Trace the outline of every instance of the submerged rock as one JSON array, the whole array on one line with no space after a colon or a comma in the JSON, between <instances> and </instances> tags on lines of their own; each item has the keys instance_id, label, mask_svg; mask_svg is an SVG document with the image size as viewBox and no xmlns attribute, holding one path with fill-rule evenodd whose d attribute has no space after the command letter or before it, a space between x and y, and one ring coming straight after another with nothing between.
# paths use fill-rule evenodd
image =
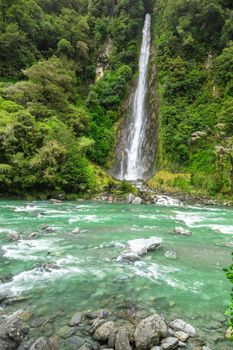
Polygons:
<instances>
[{"instance_id":1,"label":"submerged rock","mask_svg":"<svg viewBox=\"0 0 233 350\"><path fill-rule=\"evenodd\" d=\"M73 316L69 322L70 327L71 326L74 326L80 324L82 321L84 314L80 312L77 313Z\"/></svg>"},{"instance_id":2,"label":"submerged rock","mask_svg":"<svg viewBox=\"0 0 233 350\"><path fill-rule=\"evenodd\" d=\"M174 235L175 234L186 236L191 236L192 234L192 232L181 227L175 227L173 231Z\"/></svg>"},{"instance_id":3,"label":"submerged rock","mask_svg":"<svg viewBox=\"0 0 233 350\"><path fill-rule=\"evenodd\" d=\"M70 350L75 350L79 349L85 344L85 340L82 337L74 335L75 336L69 337L71 338L66 339L64 343L65 343L67 349Z\"/></svg>"},{"instance_id":4,"label":"submerged rock","mask_svg":"<svg viewBox=\"0 0 233 350\"><path fill-rule=\"evenodd\" d=\"M29 349L30 350L58 350L59 348L59 346L58 342L51 341L50 339L46 339L42 337L41 337L37 339L34 344L33 343Z\"/></svg>"},{"instance_id":5,"label":"submerged rock","mask_svg":"<svg viewBox=\"0 0 233 350\"><path fill-rule=\"evenodd\" d=\"M80 232L80 228L79 227L75 228L72 232L74 234L79 234Z\"/></svg>"},{"instance_id":6,"label":"submerged rock","mask_svg":"<svg viewBox=\"0 0 233 350\"><path fill-rule=\"evenodd\" d=\"M58 331L58 335L63 338L67 338L71 337L76 331L77 329L76 327L72 327L64 326Z\"/></svg>"},{"instance_id":7,"label":"submerged rock","mask_svg":"<svg viewBox=\"0 0 233 350\"><path fill-rule=\"evenodd\" d=\"M134 262L138 260L140 260L140 256L132 252L130 252L126 253L128 252L121 254L117 259L117 261L121 261L124 260Z\"/></svg>"},{"instance_id":8,"label":"submerged rock","mask_svg":"<svg viewBox=\"0 0 233 350\"><path fill-rule=\"evenodd\" d=\"M136 349L150 349L155 345L159 345L160 341L161 338L165 338L167 335L167 328L166 324L161 316L157 314L155 314L143 320L138 324L134 333L134 337L136 346Z\"/></svg>"},{"instance_id":9,"label":"submerged rock","mask_svg":"<svg viewBox=\"0 0 233 350\"><path fill-rule=\"evenodd\" d=\"M164 255L166 255L164 256L170 259L176 259L177 257L177 256L176 252L172 251L166 251Z\"/></svg>"},{"instance_id":10,"label":"submerged rock","mask_svg":"<svg viewBox=\"0 0 233 350\"><path fill-rule=\"evenodd\" d=\"M170 327L173 329L178 330L176 331L181 331L187 334L192 337L195 337L196 333L196 332L195 328L186 322L180 319L176 319L170 323Z\"/></svg>"}]
</instances>

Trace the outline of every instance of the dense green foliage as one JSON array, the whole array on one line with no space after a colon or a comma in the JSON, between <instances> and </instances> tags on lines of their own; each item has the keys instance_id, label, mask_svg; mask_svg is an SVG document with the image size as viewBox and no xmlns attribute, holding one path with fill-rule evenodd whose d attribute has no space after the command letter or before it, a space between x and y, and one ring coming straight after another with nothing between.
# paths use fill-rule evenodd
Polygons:
<instances>
[{"instance_id":1,"label":"dense green foliage","mask_svg":"<svg viewBox=\"0 0 233 350\"><path fill-rule=\"evenodd\" d=\"M157 50L156 57L158 69L158 78L160 98L160 119L158 163L160 168L175 172L187 172L191 174L190 188L198 189L211 196L217 193L233 195L233 40L233 6L231 1L217 0L194 0L190 1L182 0L156 0L155 27Z\"/></svg>"},{"instance_id":2,"label":"dense green foliage","mask_svg":"<svg viewBox=\"0 0 233 350\"><path fill-rule=\"evenodd\" d=\"M119 117L119 106L127 91L127 87L136 69L141 30L145 13L151 6L151 0L71 0L0 0L0 133L0 181L1 191L19 193L50 191L82 192L97 190L99 182L95 165L106 166L115 141L114 125ZM100 64L104 73L101 79L96 79L96 67Z\"/></svg>"},{"instance_id":3,"label":"dense green foliage","mask_svg":"<svg viewBox=\"0 0 233 350\"><path fill-rule=\"evenodd\" d=\"M227 312L228 317L229 315L229 324L232 328L233 330L233 286L232 288L231 299L231 304L230 302ZM232 285L233 285L233 264L229 267L230 268L225 270L227 278L228 278ZM233 332L232 334L232 340L233 338ZM232 255L233 257L233 252Z\"/></svg>"}]
</instances>

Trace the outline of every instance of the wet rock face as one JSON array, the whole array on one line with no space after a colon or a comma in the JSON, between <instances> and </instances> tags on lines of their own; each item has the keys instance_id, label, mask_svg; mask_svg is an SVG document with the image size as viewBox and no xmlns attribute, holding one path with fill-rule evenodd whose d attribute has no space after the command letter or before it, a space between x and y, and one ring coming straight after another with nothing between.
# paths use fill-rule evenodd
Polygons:
<instances>
[{"instance_id":1,"label":"wet rock face","mask_svg":"<svg viewBox=\"0 0 233 350\"><path fill-rule=\"evenodd\" d=\"M157 314L155 314L141 321L137 326L135 331L134 336L136 347L137 350L144 350L151 349L154 345L159 345L160 341L161 338L165 338L167 335L167 328L166 324L161 316Z\"/></svg>"}]
</instances>

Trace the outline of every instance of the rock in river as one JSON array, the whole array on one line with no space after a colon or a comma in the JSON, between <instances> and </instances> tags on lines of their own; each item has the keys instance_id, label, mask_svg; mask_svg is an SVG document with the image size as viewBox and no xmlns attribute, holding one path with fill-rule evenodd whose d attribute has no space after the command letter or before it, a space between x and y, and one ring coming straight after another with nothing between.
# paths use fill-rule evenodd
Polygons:
<instances>
[{"instance_id":1,"label":"rock in river","mask_svg":"<svg viewBox=\"0 0 233 350\"><path fill-rule=\"evenodd\" d=\"M192 232L185 229L181 227L175 227L175 229L173 231L174 235L175 234L186 236L191 236L192 234Z\"/></svg>"},{"instance_id":2,"label":"rock in river","mask_svg":"<svg viewBox=\"0 0 233 350\"><path fill-rule=\"evenodd\" d=\"M116 330L115 327L115 325L113 321L107 321L99 327L97 328L94 334L94 339L98 340L99 341L103 342L107 341L107 340L111 334L114 334Z\"/></svg>"},{"instance_id":3,"label":"rock in river","mask_svg":"<svg viewBox=\"0 0 233 350\"><path fill-rule=\"evenodd\" d=\"M118 330L118 332L116 338L115 346L115 350L131 350L131 348L129 340L128 332L127 332L126 328L122 327L121 326Z\"/></svg>"},{"instance_id":4,"label":"rock in river","mask_svg":"<svg viewBox=\"0 0 233 350\"><path fill-rule=\"evenodd\" d=\"M128 243L129 251L140 256L147 253L149 251L154 250L160 246L162 242L162 239L157 237L151 237L147 239L139 239L131 240L126 243Z\"/></svg>"},{"instance_id":5,"label":"rock in river","mask_svg":"<svg viewBox=\"0 0 233 350\"><path fill-rule=\"evenodd\" d=\"M174 337L169 337L165 339L162 342L162 349L164 350L168 350L176 348L178 344L178 339Z\"/></svg>"},{"instance_id":6,"label":"rock in river","mask_svg":"<svg viewBox=\"0 0 233 350\"><path fill-rule=\"evenodd\" d=\"M138 324L134 333L134 337L136 345L136 349L151 349L154 345L159 345L160 341L161 338L165 338L167 335L167 327L165 322L161 316L157 314L155 314L143 320Z\"/></svg>"},{"instance_id":7,"label":"rock in river","mask_svg":"<svg viewBox=\"0 0 233 350\"><path fill-rule=\"evenodd\" d=\"M195 337L196 333L196 332L195 328L186 322L180 319L176 319L170 323L170 327L173 329L178 330L176 331L181 331L187 334L192 337Z\"/></svg>"}]
</instances>

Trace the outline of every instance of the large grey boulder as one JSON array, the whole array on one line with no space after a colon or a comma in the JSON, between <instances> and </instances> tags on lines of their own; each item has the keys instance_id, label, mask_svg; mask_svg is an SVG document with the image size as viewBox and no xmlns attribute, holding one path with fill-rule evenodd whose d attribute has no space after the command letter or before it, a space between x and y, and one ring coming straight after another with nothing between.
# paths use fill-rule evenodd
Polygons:
<instances>
[{"instance_id":1,"label":"large grey boulder","mask_svg":"<svg viewBox=\"0 0 233 350\"><path fill-rule=\"evenodd\" d=\"M151 237L147 239L141 238L142 239L129 240L127 243L127 250L120 255L117 259L117 261L123 261L121 260L131 261L135 261L140 259L140 257L148 252L156 249L160 246L162 242L162 238L155 237Z\"/></svg>"},{"instance_id":2,"label":"large grey boulder","mask_svg":"<svg viewBox=\"0 0 233 350\"><path fill-rule=\"evenodd\" d=\"M178 330L176 331L181 331L187 334L192 337L194 337L196 336L196 332L195 328L186 322L180 319L176 319L170 323L170 327L173 329Z\"/></svg>"},{"instance_id":3,"label":"large grey boulder","mask_svg":"<svg viewBox=\"0 0 233 350\"><path fill-rule=\"evenodd\" d=\"M116 329L115 330L115 325L113 321L108 321L106 322L96 329L96 330L93 337L97 340L101 342L104 342L108 340L109 336L115 333Z\"/></svg>"},{"instance_id":4,"label":"large grey boulder","mask_svg":"<svg viewBox=\"0 0 233 350\"><path fill-rule=\"evenodd\" d=\"M144 350L151 349L154 345L159 345L160 341L161 338L165 338L167 335L167 328L166 324L161 316L157 314L153 314L155 315L150 316L143 320L138 324L134 333L134 337L137 350Z\"/></svg>"},{"instance_id":5,"label":"large grey boulder","mask_svg":"<svg viewBox=\"0 0 233 350\"><path fill-rule=\"evenodd\" d=\"M131 348L129 340L129 336L127 331L124 327L120 327L116 336L115 346L115 350L131 350Z\"/></svg>"},{"instance_id":6,"label":"large grey boulder","mask_svg":"<svg viewBox=\"0 0 233 350\"><path fill-rule=\"evenodd\" d=\"M162 238L155 237L151 237L147 239L141 238L143 239L139 239L131 240L127 242L128 246L130 252L136 254L140 256L145 254L149 251L154 250L160 246L162 242Z\"/></svg>"}]
</instances>

